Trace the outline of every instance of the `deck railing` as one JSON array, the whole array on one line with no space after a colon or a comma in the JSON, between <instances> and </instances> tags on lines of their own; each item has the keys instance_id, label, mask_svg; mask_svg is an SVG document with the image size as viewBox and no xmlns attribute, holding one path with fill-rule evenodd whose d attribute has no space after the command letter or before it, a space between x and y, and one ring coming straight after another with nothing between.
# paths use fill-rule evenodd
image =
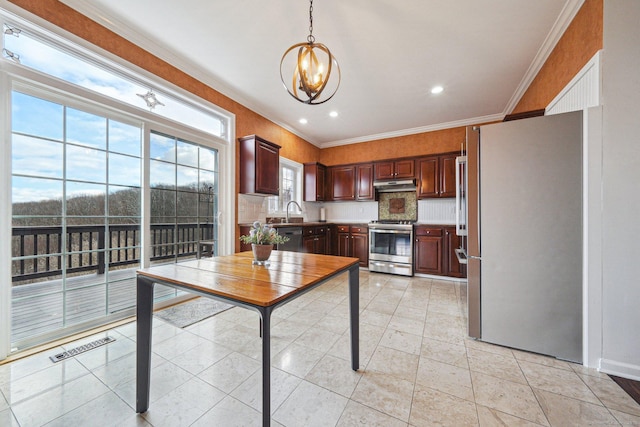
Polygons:
<instances>
[{"instance_id":1,"label":"deck railing","mask_svg":"<svg viewBox=\"0 0 640 427\"><path fill-rule=\"evenodd\" d=\"M65 258L67 274L94 271L98 274L104 274L107 262L111 268L140 263L140 226L135 224L121 225L96 225L66 226L66 236L63 236L63 226L12 227L12 234L12 282L30 282L37 279L60 276L62 272L63 256ZM199 241L213 239L213 224L183 223L185 224L153 224L151 230L151 261L196 256ZM63 254L63 245L66 245L67 254Z\"/></svg>"}]
</instances>

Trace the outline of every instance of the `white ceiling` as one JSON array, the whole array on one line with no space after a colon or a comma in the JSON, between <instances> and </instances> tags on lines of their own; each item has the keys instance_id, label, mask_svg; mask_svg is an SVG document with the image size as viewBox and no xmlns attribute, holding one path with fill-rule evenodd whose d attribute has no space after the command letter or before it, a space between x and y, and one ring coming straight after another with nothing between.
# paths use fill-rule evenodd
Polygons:
<instances>
[{"instance_id":1,"label":"white ceiling","mask_svg":"<svg viewBox=\"0 0 640 427\"><path fill-rule=\"evenodd\" d=\"M315 42L324 43L338 60L342 73L340 88L334 98L322 105L310 106L297 101L284 90L279 73L280 57L290 45L306 41L309 26L307 1L292 0L61 0L70 6L214 88L318 146L324 147L500 119L511 111L584 0L315 0L313 13ZM429 90L436 85L444 86L444 93L432 95ZM338 118L328 117L331 110L339 112ZM309 122L303 126L297 121L305 117Z\"/></svg>"}]
</instances>

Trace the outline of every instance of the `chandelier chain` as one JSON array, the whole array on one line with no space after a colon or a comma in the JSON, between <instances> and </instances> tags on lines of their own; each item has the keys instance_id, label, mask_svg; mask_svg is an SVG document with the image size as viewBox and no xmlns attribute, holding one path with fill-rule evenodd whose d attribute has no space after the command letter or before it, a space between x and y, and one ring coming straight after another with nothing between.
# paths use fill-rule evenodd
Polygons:
<instances>
[{"instance_id":1,"label":"chandelier chain","mask_svg":"<svg viewBox=\"0 0 640 427\"><path fill-rule=\"evenodd\" d=\"M310 24L309 29L309 35L306 40L310 43L314 43L315 42L315 38L312 33L313 33L313 14L312 16L313 8L313 0L310 0L309 15L309 20Z\"/></svg>"}]
</instances>

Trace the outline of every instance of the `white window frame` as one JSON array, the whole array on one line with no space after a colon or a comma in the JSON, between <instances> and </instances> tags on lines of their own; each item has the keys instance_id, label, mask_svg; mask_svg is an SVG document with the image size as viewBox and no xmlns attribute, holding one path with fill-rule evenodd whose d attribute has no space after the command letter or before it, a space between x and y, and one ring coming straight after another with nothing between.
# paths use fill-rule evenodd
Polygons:
<instances>
[{"instance_id":1,"label":"white window frame","mask_svg":"<svg viewBox=\"0 0 640 427\"><path fill-rule=\"evenodd\" d=\"M297 202L302 208L302 198L303 184L302 180L303 176L303 164L294 161L280 156L279 161L279 184L280 194L277 196L272 196L268 197L267 210L269 215L286 215L286 204L284 207L281 202L282 198L283 180L283 168L288 168L294 171L295 191L292 200Z\"/></svg>"}]
</instances>

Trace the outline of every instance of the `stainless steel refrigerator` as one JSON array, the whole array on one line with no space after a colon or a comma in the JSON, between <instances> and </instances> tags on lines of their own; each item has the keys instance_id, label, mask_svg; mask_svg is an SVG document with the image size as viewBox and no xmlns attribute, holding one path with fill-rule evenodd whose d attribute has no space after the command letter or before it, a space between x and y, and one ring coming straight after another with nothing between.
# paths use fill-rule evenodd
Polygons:
<instances>
[{"instance_id":1,"label":"stainless steel refrigerator","mask_svg":"<svg viewBox=\"0 0 640 427\"><path fill-rule=\"evenodd\" d=\"M484 341L577 362L582 360L582 112L576 112L507 122L468 129L465 178L461 179L459 191L460 209L467 211L461 220L460 233L465 235L468 281L468 307L469 335ZM463 160L461 170L465 169Z\"/></svg>"}]
</instances>

